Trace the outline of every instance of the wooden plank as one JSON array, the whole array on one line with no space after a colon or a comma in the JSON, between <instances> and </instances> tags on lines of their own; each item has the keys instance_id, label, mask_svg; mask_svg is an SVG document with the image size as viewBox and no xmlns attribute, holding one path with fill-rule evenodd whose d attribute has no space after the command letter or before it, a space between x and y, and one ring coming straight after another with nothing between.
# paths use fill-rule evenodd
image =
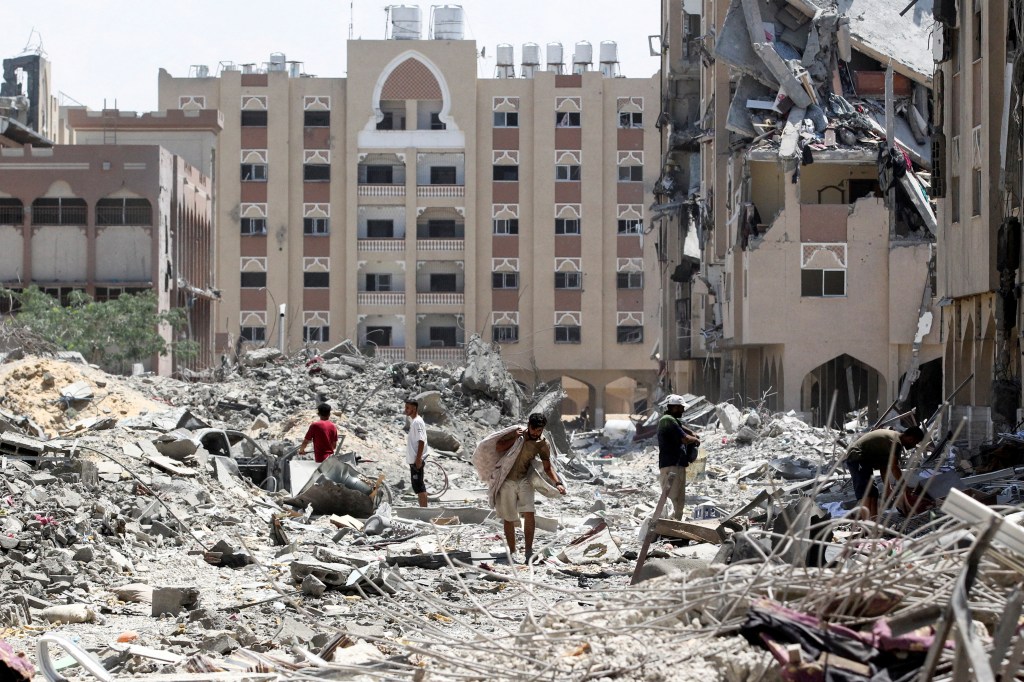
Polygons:
<instances>
[{"instance_id":1,"label":"wooden plank","mask_svg":"<svg viewBox=\"0 0 1024 682\"><path fill-rule=\"evenodd\" d=\"M712 544L721 544L721 539L718 534L717 529L720 523L717 519L711 522L685 522L666 519L659 519L653 529L656 534L699 542L704 542Z\"/></svg>"}]
</instances>

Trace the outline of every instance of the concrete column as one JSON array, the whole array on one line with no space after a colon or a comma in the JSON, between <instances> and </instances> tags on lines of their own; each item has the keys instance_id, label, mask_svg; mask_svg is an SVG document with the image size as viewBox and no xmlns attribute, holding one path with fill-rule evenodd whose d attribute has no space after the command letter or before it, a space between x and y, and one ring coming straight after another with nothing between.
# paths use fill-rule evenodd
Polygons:
<instances>
[{"instance_id":1,"label":"concrete column","mask_svg":"<svg viewBox=\"0 0 1024 682\"><path fill-rule=\"evenodd\" d=\"M589 389L590 399L590 409L592 416L593 424L593 428L598 429L603 427L605 420L605 383L592 385Z\"/></svg>"}]
</instances>

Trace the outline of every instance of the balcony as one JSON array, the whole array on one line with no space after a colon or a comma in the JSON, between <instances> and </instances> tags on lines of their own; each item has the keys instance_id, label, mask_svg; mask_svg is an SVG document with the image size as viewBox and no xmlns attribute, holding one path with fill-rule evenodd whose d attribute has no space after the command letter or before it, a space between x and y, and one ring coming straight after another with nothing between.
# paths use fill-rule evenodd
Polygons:
<instances>
[{"instance_id":1,"label":"balcony","mask_svg":"<svg viewBox=\"0 0 1024 682\"><path fill-rule=\"evenodd\" d=\"M454 306L460 306L464 305L464 292L418 292L416 295L416 301L417 305L431 305Z\"/></svg>"},{"instance_id":2,"label":"balcony","mask_svg":"<svg viewBox=\"0 0 1024 682\"><path fill-rule=\"evenodd\" d=\"M375 357L386 362L404 362L406 355L404 346L376 346L374 353Z\"/></svg>"},{"instance_id":3,"label":"balcony","mask_svg":"<svg viewBox=\"0 0 1024 682\"><path fill-rule=\"evenodd\" d=\"M405 292L357 292L357 304L361 306L403 306L405 303Z\"/></svg>"},{"instance_id":4,"label":"balcony","mask_svg":"<svg viewBox=\"0 0 1024 682\"><path fill-rule=\"evenodd\" d=\"M464 250L464 239L417 239L417 248L421 251L444 251L451 252Z\"/></svg>"},{"instance_id":5,"label":"balcony","mask_svg":"<svg viewBox=\"0 0 1024 682\"><path fill-rule=\"evenodd\" d=\"M456 198L465 196L465 185L419 185L417 188L417 197L424 198Z\"/></svg>"},{"instance_id":6,"label":"balcony","mask_svg":"<svg viewBox=\"0 0 1024 682\"><path fill-rule=\"evenodd\" d=\"M357 195L364 197L404 197L406 194L406 189L404 184L400 185L396 184L359 184L357 188Z\"/></svg>"},{"instance_id":7,"label":"balcony","mask_svg":"<svg viewBox=\"0 0 1024 682\"><path fill-rule=\"evenodd\" d=\"M463 365L466 361L466 354L464 348L454 347L432 347L430 348L418 348L416 351L416 360L419 362L430 362L436 364L454 364Z\"/></svg>"},{"instance_id":8,"label":"balcony","mask_svg":"<svg viewBox=\"0 0 1024 682\"><path fill-rule=\"evenodd\" d=\"M357 247L358 251L369 252L399 252L405 249L405 239L365 239L361 238L357 240Z\"/></svg>"}]
</instances>

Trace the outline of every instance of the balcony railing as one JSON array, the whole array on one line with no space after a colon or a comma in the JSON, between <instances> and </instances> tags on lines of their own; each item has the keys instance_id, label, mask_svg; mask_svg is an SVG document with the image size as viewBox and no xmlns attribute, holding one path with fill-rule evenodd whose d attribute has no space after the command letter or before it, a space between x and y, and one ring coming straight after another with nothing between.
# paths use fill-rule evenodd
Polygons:
<instances>
[{"instance_id":1,"label":"balcony railing","mask_svg":"<svg viewBox=\"0 0 1024 682\"><path fill-rule=\"evenodd\" d=\"M32 225L87 225L87 206L81 206L34 206L32 210Z\"/></svg>"},{"instance_id":2,"label":"balcony railing","mask_svg":"<svg viewBox=\"0 0 1024 682\"><path fill-rule=\"evenodd\" d=\"M357 247L359 251L376 252L384 252L403 251L405 248L405 239L357 239Z\"/></svg>"},{"instance_id":3,"label":"balcony railing","mask_svg":"<svg viewBox=\"0 0 1024 682\"><path fill-rule=\"evenodd\" d=\"M375 357L388 362L404 362L406 354L404 346L377 346L375 349Z\"/></svg>"},{"instance_id":4,"label":"balcony railing","mask_svg":"<svg viewBox=\"0 0 1024 682\"><path fill-rule=\"evenodd\" d=\"M0 206L0 224L9 225L22 225L24 221L24 208L21 206Z\"/></svg>"},{"instance_id":5,"label":"balcony railing","mask_svg":"<svg viewBox=\"0 0 1024 682\"><path fill-rule=\"evenodd\" d=\"M460 251L464 250L464 239L417 239L417 248L422 251Z\"/></svg>"},{"instance_id":6,"label":"balcony railing","mask_svg":"<svg viewBox=\"0 0 1024 682\"><path fill-rule=\"evenodd\" d=\"M376 197L404 197L406 194L405 185L395 185L359 184L357 190L357 196Z\"/></svg>"},{"instance_id":7,"label":"balcony railing","mask_svg":"<svg viewBox=\"0 0 1024 682\"><path fill-rule=\"evenodd\" d=\"M416 360L419 362L431 362L437 364L465 364L466 358L465 348L455 347L447 347L445 348L418 348L416 351Z\"/></svg>"},{"instance_id":8,"label":"balcony railing","mask_svg":"<svg viewBox=\"0 0 1024 682\"><path fill-rule=\"evenodd\" d=\"M455 305L460 306L464 304L464 293L460 292L424 292L422 293L417 293L416 298L417 305Z\"/></svg>"},{"instance_id":9,"label":"balcony railing","mask_svg":"<svg viewBox=\"0 0 1024 682\"><path fill-rule=\"evenodd\" d=\"M417 187L417 197L430 198L452 198L465 196L465 185L421 185Z\"/></svg>"},{"instance_id":10,"label":"balcony railing","mask_svg":"<svg viewBox=\"0 0 1024 682\"><path fill-rule=\"evenodd\" d=\"M405 292L358 292L357 297L357 304L364 306L402 306L405 302Z\"/></svg>"}]
</instances>

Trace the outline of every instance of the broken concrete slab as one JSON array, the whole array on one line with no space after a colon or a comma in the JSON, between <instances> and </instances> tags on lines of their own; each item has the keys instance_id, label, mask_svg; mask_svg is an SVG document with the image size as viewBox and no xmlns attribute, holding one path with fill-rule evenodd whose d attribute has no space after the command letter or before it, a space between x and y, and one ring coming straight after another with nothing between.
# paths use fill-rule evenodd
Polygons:
<instances>
[{"instance_id":1,"label":"broken concrete slab","mask_svg":"<svg viewBox=\"0 0 1024 682\"><path fill-rule=\"evenodd\" d=\"M151 615L160 616L165 614L176 615L184 611L196 608L199 602L199 590L192 587L154 587L152 593Z\"/></svg>"},{"instance_id":2,"label":"broken concrete slab","mask_svg":"<svg viewBox=\"0 0 1024 682\"><path fill-rule=\"evenodd\" d=\"M748 74L762 83L772 88L777 88L779 83L753 49L749 34L741 0L732 0L727 13L725 21L714 41L714 55L743 73Z\"/></svg>"},{"instance_id":3,"label":"broken concrete slab","mask_svg":"<svg viewBox=\"0 0 1024 682\"><path fill-rule=\"evenodd\" d=\"M770 44L761 43L751 46L755 53L764 63L780 86L798 107L808 107L813 101L805 90L800 80L793 70Z\"/></svg>"}]
</instances>

